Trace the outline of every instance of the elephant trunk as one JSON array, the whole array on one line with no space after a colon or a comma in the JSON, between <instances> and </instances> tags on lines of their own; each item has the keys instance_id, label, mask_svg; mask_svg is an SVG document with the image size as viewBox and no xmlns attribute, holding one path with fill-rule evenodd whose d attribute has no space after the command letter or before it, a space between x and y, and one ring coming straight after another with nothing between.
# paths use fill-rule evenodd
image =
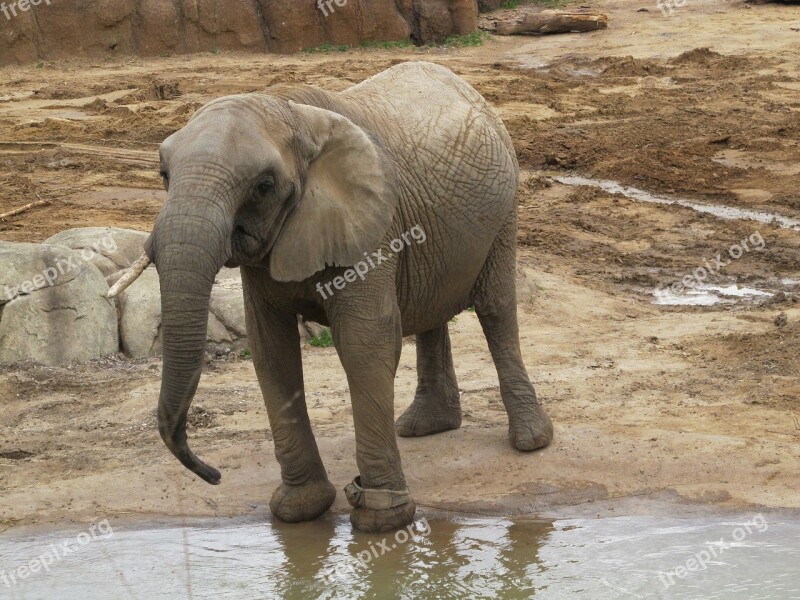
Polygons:
<instances>
[{"instance_id":1,"label":"elephant trunk","mask_svg":"<svg viewBox=\"0 0 800 600\"><path fill-rule=\"evenodd\" d=\"M163 358L163 371L158 412L159 432L165 444L183 465L208 483L219 484L221 477L219 472L196 457L188 445L186 429L188 412L200 379L206 347L209 304L215 276L230 255L232 219L221 206L171 194L159 218L149 242L149 253L157 266L161 287Z\"/></svg>"}]
</instances>

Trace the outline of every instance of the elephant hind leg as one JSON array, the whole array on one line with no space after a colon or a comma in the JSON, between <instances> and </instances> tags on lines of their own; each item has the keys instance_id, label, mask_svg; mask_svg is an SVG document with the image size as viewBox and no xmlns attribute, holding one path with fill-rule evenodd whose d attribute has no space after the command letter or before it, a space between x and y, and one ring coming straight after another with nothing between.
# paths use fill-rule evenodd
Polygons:
<instances>
[{"instance_id":1,"label":"elephant hind leg","mask_svg":"<svg viewBox=\"0 0 800 600\"><path fill-rule=\"evenodd\" d=\"M447 324L441 327L416 335L417 347L417 368L418 384L413 402L396 422L396 433L403 437L420 437L459 428L462 420L459 392L453 364L451 348Z\"/></svg>"},{"instance_id":2,"label":"elephant hind leg","mask_svg":"<svg viewBox=\"0 0 800 600\"><path fill-rule=\"evenodd\" d=\"M509 436L512 444L517 450L530 451L549 445L553 436L552 422L538 401L521 356L517 315L515 272L516 268L516 214L513 214L500 231L473 290L475 308L497 370L502 398L509 420Z\"/></svg>"}]
</instances>

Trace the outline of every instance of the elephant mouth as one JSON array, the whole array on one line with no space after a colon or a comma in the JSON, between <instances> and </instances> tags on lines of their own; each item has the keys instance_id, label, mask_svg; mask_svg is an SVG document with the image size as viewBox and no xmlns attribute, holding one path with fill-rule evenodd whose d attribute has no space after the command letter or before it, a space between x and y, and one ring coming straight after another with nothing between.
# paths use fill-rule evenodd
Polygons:
<instances>
[{"instance_id":1,"label":"elephant mouth","mask_svg":"<svg viewBox=\"0 0 800 600\"><path fill-rule=\"evenodd\" d=\"M253 239L258 241L258 238L254 235L250 233L243 226L237 225L234 231L234 237L244 237Z\"/></svg>"},{"instance_id":2,"label":"elephant mouth","mask_svg":"<svg viewBox=\"0 0 800 600\"><path fill-rule=\"evenodd\" d=\"M251 227L255 223L241 222L236 223L232 236L232 248L238 264L246 264L255 265L263 262L275 245L286 221L296 207L296 202L289 201L281 207L271 226L267 231L266 235L260 233L260 227Z\"/></svg>"},{"instance_id":3,"label":"elephant mouth","mask_svg":"<svg viewBox=\"0 0 800 600\"><path fill-rule=\"evenodd\" d=\"M258 235L253 233L245 227L238 225L234 230L232 238L232 249L240 264L250 264L254 265L262 262L272 249L277 240L280 227L276 228L278 231L272 232L266 236ZM280 226L285 218L285 217L281 221Z\"/></svg>"}]
</instances>

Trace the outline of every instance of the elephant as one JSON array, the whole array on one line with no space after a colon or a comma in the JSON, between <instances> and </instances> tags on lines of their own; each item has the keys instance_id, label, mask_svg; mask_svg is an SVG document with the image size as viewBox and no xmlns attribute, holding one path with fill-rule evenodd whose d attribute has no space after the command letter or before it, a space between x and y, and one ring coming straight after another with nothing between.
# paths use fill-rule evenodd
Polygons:
<instances>
[{"instance_id":1,"label":"elephant","mask_svg":"<svg viewBox=\"0 0 800 600\"><path fill-rule=\"evenodd\" d=\"M282 482L269 500L273 516L288 523L315 519L330 508L337 494L324 468L307 413L297 316L328 325L349 385L354 420L358 476L345 489L355 530L376 532L402 528L413 522L416 506L405 481L396 436L424 436L461 427L462 414L447 325L453 316L474 305L497 371L513 447L524 452L548 446L553 436L552 422L537 399L521 356L515 292L518 164L512 141L499 117L477 91L448 68L427 62L401 63L337 94L308 85L280 84L259 92L218 98L201 107L184 126L160 144L160 162L167 198L145 245L144 265L154 262L161 283L163 364L157 423L164 443L183 465L210 484L219 484L222 475L189 450L185 424L203 367L209 298L216 273L224 266L241 268L248 337L253 363L266 405ZM394 423L394 382L404 336L416 336L418 384L412 404Z\"/></svg>"}]
</instances>

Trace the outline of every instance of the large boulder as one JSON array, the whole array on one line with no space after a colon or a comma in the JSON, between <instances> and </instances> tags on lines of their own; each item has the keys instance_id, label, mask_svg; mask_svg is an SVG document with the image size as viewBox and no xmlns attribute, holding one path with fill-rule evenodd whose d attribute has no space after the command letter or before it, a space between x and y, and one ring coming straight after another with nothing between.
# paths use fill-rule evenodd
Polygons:
<instances>
[{"instance_id":1,"label":"large boulder","mask_svg":"<svg viewBox=\"0 0 800 600\"><path fill-rule=\"evenodd\" d=\"M321 0L247 0L77 0L40 0L36 6L25 2L26 10L20 9L18 3L12 3L14 15L0 18L0 65L79 56L104 57L113 54L161 55L167 53L189 53L219 49L264 52L294 52L329 42L337 44L355 44L365 40L385 41L411 39L418 43L441 42L449 35L469 33L477 29L478 0Z\"/></svg>"},{"instance_id":2,"label":"large boulder","mask_svg":"<svg viewBox=\"0 0 800 600\"><path fill-rule=\"evenodd\" d=\"M104 298L109 288L106 279L131 265L142 253L148 233L116 228L80 228L65 231L53 236L44 245L0 243L0 363L13 363L30 359L48 365L82 362L120 351L134 358L157 356L162 354L160 285L157 270L152 265L114 302ZM210 300L208 339L210 345L219 349L237 350L247 345L241 277L238 269L222 269L217 276Z\"/></svg>"},{"instance_id":3,"label":"large boulder","mask_svg":"<svg viewBox=\"0 0 800 600\"><path fill-rule=\"evenodd\" d=\"M113 303L105 298L109 286L100 270L82 257L80 253L63 246L0 242L0 363L11 363L28 360L51 366L92 360L118 351L118 335L116 310Z\"/></svg>"},{"instance_id":4,"label":"large boulder","mask_svg":"<svg viewBox=\"0 0 800 600\"><path fill-rule=\"evenodd\" d=\"M162 355L160 283L156 269L151 265L136 282L119 296L118 303L120 342L122 352L136 358ZM66 246L80 253L83 259L94 264L108 277L128 267L142 255L149 233L119 228L80 228L59 232L45 243ZM238 269L223 269L218 275L211 295L208 334L209 343L232 349L244 347L246 335L241 277Z\"/></svg>"},{"instance_id":5,"label":"large boulder","mask_svg":"<svg viewBox=\"0 0 800 600\"><path fill-rule=\"evenodd\" d=\"M216 276L210 300L210 315L216 318L230 337L232 341L247 337L247 332L245 326L245 316L242 285L240 270L223 268ZM210 339L214 341L210 334Z\"/></svg>"},{"instance_id":6,"label":"large boulder","mask_svg":"<svg viewBox=\"0 0 800 600\"><path fill-rule=\"evenodd\" d=\"M119 297L120 311L120 332L122 351L133 358L162 355L160 286L157 272L154 267L150 267ZM222 349L237 350L243 348L246 343L246 335L241 278L238 269L222 269L217 276L211 296L208 329L208 343Z\"/></svg>"},{"instance_id":7,"label":"large boulder","mask_svg":"<svg viewBox=\"0 0 800 600\"><path fill-rule=\"evenodd\" d=\"M121 349L126 355L137 358L161 355L161 338L160 334L161 318L160 291L158 273L154 267L149 267L142 274L136 282L118 297L119 307L119 324Z\"/></svg>"},{"instance_id":8,"label":"large boulder","mask_svg":"<svg viewBox=\"0 0 800 600\"><path fill-rule=\"evenodd\" d=\"M79 252L84 260L93 264L107 277L128 267L144 253L144 244L150 234L140 231L108 227L90 227L67 230L54 235L43 243L47 244L64 246Z\"/></svg>"}]
</instances>

